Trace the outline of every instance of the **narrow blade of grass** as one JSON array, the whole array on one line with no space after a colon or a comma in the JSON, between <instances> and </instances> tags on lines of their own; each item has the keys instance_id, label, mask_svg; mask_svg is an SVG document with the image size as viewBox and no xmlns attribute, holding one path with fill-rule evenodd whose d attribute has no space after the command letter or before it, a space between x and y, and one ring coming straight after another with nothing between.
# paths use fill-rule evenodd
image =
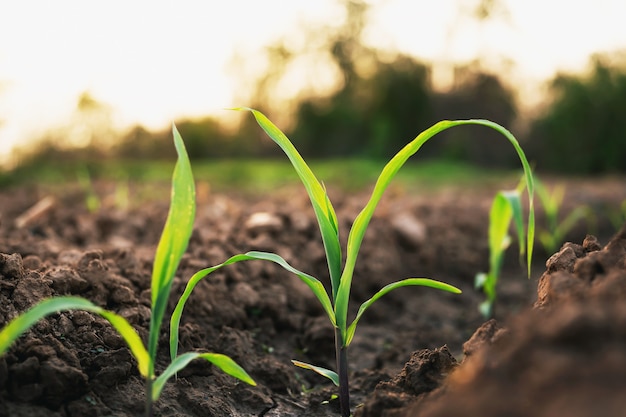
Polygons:
<instances>
[{"instance_id":1,"label":"narrow blade of grass","mask_svg":"<svg viewBox=\"0 0 626 417\"><path fill-rule=\"evenodd\" d=\"M287 136L264 115L260 111L244 107L233 109L251 111L257 122L273 141L279 145L291 162L306 190L312 203L319 226L326 253L331 279L332 291L334 299L338 290L341 273L341 250L338 235L338 224L335 211L322 184L318 180Z\"/></svg>"},{"instance_id":2,"label":"narrow blade of grass","mask_svg":"<svg viewBox=\"0 0 626 417\"><path fill-rule=\"evenodd\" d=\"M337 386L339 386L339 378L337 373L331 370L321 367L313 365L303 362L295 360L290 361L296 366L306 369L311 370L329 379Z\"/></svg>"},{"instance_id":3,"label":"narrow blade of grass","mask_svg":"<svg viewBox=\"0 0 626 417\"><path fill-rule=\"evenodd\" d=\"M534 211L533 204L534 184L531 169L524 153L515 137L503 127L493 122L486 120L477 119L475 120L442 121L421 133L394 156L383 169L376 183L370 199L355 220L348 236L348 240L345 266L340 281L340 285L335 304L335 310L338 326L345 329L347 320L347 311L352 278L358 254L365 232L377 205L386 189L395 175L408 159L420 149L423 144L438 133L453 127L465 125L482 125L493 129L504 135L514 147L522 164L529 198L529 212L527 242L528 266L530 272L534 235Z\"/></svg>"},{"instance_id":4,"label":"narrow blade of grass","mask_svg":"<svg viewBox=\"0 0 626 417\"><path fill-rule=\"evenodd\" d=\"M254 260L264 260L273 262L299 277L312 291L319 300L332 323L335 323L334 313L330 299L322 283L316 278L294 268L290 265L280 256L272 253L252 251L245 254L241 254L233 256L221 264L199 271L191 277L172 314L170 325L170 355L172 359L176 358L178 347L178 332L180 324L180 320L186 303L196 285L205 277L216 270L228 265L243 261Z\"/></svg>"},{"instance_id":5,"label":"narrow blade of grass","mask_svg":"<svg viewBox=\"0 0 626 417\"><path fill-rule=\"evenodd\" d=\"M345 341L345 346L349 346L354 336L358 322L364 313L373 303L386 294L395 289L408 286L425 286L457 294L461 293L461 290L454 286L435 280L424 278L408 278L403 280L388 284L361 305L355 318L348 328L346 333L343 338Z\"/></svg>"},{"instance_id":6,"label":"narrow blade of grass","mask_svg":"<svg viewBox=\"0 0 626 417\"><path fill-rule=\"evenodd\" d=\"M152 395L152 400L157 401L166 382L178 372L184 368L192 361L199 358L204 359L212 363L225 373L253 386L256 386L256 383L245 370L229 357L225 355L216 353L206 353L188 352L175 358L160 376L154 381Z\"/></svg>"},{"instance_id":7,"label":"narrow blade of grass","mask_svg":"<svg viewBox=\"0 0 626 417\"><path fill-rule=\"evenodd\" d=\"M151 282L152 312L150 327L149 350L151 357L155 357L158 343L160 328L169 297L172 283L181 258L186 250L192 232L195 215L195 186L189 158L182 139L177 129L173 125L172 130L176 149L178 156L172 180L171 204L165 225L156 251Z\"/></svg>"},{"instance_id":8,"label":"narrow blade of grass","mask_svg":"<svg viewBox=\"0 0 626 417\"><path fill-rule=\"evenodd\" d=\"M99 314L111 323L111 324L123 338L129 347L133 355L136 359L138 363L138 368L140 373L144 378L148 378L150 374L150 369L153 368L153 362L141 339L134 328L129 324L127 320L120 316L109 311L98 308L92 311Z\"/></svg>"},{"instance_id":9,"label":"narrow blade of grass","mask_svg":"<svg viewBox=\"0 0 626 417\"><path fill-rule=\"evenodd\" d=\"M149 355L135 329L122 317L99 307L87 300L82 298L69 296L65 297L58 297L46 299L12 320L0 331L0 355L4 354L15 340L34 325L38 321L47 316L61 311L74 310L82 310L92 312L100 315L112 324L112 325L121 335L131 350L132 354L137 359L139 372L142 376L147 377L151 361Z\"/></svg>"},{"instance_id":10,"label":"narrow blade of grass","mask_svg":"<svg viewBox=\"0 0 626 417\"><path fill-rule=\"evenodd\" d=\"M490 270L497 273L500 268L500 261L504 252L508 247L510 243L510 239L508 235L509 228L514 211L513 202L505 193L499 192L495 197L490 212L490 218L488 234L490 253ZM523 229L521 235L523 237Z\"/></svg>"},{"instance_id":11,"label":"narrow blade of grass","mask_svg":"<svg viewBox=\"0 0 626 417\"><path fill-rule=\"evenodd\" d=\"M516 190L508 191L503 192L504 199L506 198L511 209L511 217L508 221L512 220L518 238L518 242L520 258L521 259L526 250L526 243L524 237L525 235L524 230L523 213L521 197L521 193Z\"/></svg>"}]
</instances>

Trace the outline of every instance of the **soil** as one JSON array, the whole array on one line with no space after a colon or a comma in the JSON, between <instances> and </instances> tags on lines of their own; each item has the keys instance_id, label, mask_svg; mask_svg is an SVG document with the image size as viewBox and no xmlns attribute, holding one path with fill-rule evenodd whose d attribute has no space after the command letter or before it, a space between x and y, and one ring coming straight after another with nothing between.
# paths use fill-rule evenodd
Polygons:
<instances>
[{"instance_id":1,"label":"soil","mask_svg":"<svg viewBox=\"0 0 626 417\"><path fill-rule=\"evenodd\" d=\"M537 247L530 280L511 247L499 288L496 320L486 321L477 310L484 296L473 288L474 275L488 267L487 231L488 213L494 189L454 190L417 194L394 188L383 199L366 235L353 280L351 314L379 288L400 278L426 276L456 285L464 291L458 296L425 288L403 288L384 296L363 316L349 352L351 402L354 416L626 416L626 228L617 234L603 208L617 207L626 197L624 180L569 184L566 208L586 203L596 211L595 237L585 237L588 230L582 222L568 236L569 243L553 256ZM259 385L251 388L202 361L194 362L167 384L155 408L155 416L339 416L336 389L325 378L291 365L291 358L334 369L334 332L317 301L301 281L270 262L251 261L226 267L202 280L190 298L181 321L180 352L196 350L227 353L247 370ZM68 294L80 295L127 318L145 341L150 318L150 279L153 256L167 213L169 191L166 184L142 195L160 195L124 209L107 200L115 193L112 184L97 184L103 203L96 212L88 212L82 192L70 188L54 192L30 187L0 191L0 326L46 297ZM144 385L128 348L106 321L87 312L75 311L54 314L34 325L0 360L0 416L143 416ZM197 217L192 238L173 286L169 312L193 272L222 262L232 255L252 250L276 251L295 267L328 282L323 247L306 193L290 187L270 196L213 193L205 184L199 184ZM345 242L350 224L369 196L364 192L349 196L340 191L330 190ZM169 360L166 326L163 327L157 369L163 370ZM539 209L536 219L540 225L544 217ZM141 195L140 186L130 195Z\"/></svg>"}]
</instances>

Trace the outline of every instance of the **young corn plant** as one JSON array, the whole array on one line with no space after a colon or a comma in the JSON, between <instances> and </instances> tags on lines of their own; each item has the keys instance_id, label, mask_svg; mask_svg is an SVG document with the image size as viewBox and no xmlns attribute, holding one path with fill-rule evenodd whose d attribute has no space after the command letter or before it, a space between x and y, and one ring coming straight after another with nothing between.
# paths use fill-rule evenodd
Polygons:
<instances>
[{"instance_id":1,"label":"young corn plant","mask_svg":"<svg viewBox=\"0 0 626 417\"><path fill-rule=\"evenodd\" d=\"M480 304L479 309L484 318L492 318L495 314L495 302L497 294L496 287L501 271L505 253L512 241L508 231L513 221L518 239L519 252L520 258L525 253L526 245L524 238L524 228L521 198L525 183L523 179L515 190L499 191L494 198L490 211L489 218L488 238L489 254L489 272L477 274L475 280L475 289L482 289L486 297L485 301ZM528 254L528 270L530 275L530 264L532 253ZM529 223L528 231L529 237L534 231L530 228L534 227ZM529 240L529 252L533 250Z\"/></svg>"},{"instance_id":2,"label":"young corn plant","mask_svg":"<svg viewBox=\"0 0 626 417\"><path fill-rule=\"evenodd\" d=\"M85 194L85 205L90 213L96 213L100 209L101 205L101 200L96 191L90 174L87 168L83 166L78 172L78 181Z\"/></svg>"},{"instance_id":3,"label":"young corn plant","mask_svg":"<svg viewBox=\"0 0 626 417\"><path fill-rule=\"evenodd\" d=\"M41 319L51 314L66 310L85 310L99 315L111 323L123 338L137 361L138 370L146 382L146 416L153 416L153 404L159 398L165 383L194 359L201 358L210 362L226 373L254 386L254 381L240 366L227 356L222 354L189 352L173 357L171 362L161 374L157 376L155 366L160 331L175 274L189 241L192 231L195 214L195 185L188 156L182 139L176 128L173 128L174 141L178 156L173 176L172 184L171 203L166 222L156 251L151 280L151 316L147 349L133 327L123 317L99 307L88 300L72 296L55 297L42 301L23 314L12 319L0 332L0 355L4 354L15 340Z\"/></svg>"},{"instance_id":4,"label":"young corn plant","mask_svg":"<svg viewBox=\"0 0 626 417\"><path fill-rule=\"evenodd\" d=\"M545 212L547 225L537 232L539 241L547 252L551 254L557 251L559 246L564 242L566 236L581 219L586 219L587 225L592 225L594 222L593 214L589 207L582 205L575 208L570 212L559 223L559 217L566 189L562 186L556 186L549 190L541 181L536 181L536 190L541 204Z\"/></svg>"},{"instance_id":5,"label":"young corn plant","mask_svg":"<svg viewBox=\"0 0 626 417\"><path fill-rule=\"evenodd\" d=\"M201 271L191 278L172 316L170 348L172 356L176 354L176 337L178 325L186 297L193 289L194 285L210 272L235 262L254 259L265 259L276 263L299 276L311 289L321 304L335 330L336 371L298 361L292 361L295 365L315 372L329 379L339 387L339 398L342 417L350 416L348 368L347 350L352 341L359 321L367 309L377 300L392 290L407 286L425 286L454 293L461 293L458 288L445 283L425 278L408 278L386 285L361 305L352 321L348 321L348 306L354 271L360 247L370 220L384 192L397 172L412 155L417 152L425 142L438 133L452 127L471 124L487 126L501 132L511 143L517 152L522 163L528 184L530 210L528 225L534 225L534 212L532 208L532 178L529 164L520 146L512 134L498 124L484 120L442 121L423 132L396 154L386 165L378 178L370 199L356 218L349 233L345 263L342 263L342 251L340 246L337 216L326 191L289 139L265 116L260 112L249 108L238 108L234 110L250 111L260 126L288 157L307 192L316 217L324 245L331 282L331 290L329 295L322 283L316 278L294 269L276 254L261 252L251 252L241 255L236 255L222 264ZM529 233L528 247L532 249L532 239Z\"/></svg>"}]
</instances>

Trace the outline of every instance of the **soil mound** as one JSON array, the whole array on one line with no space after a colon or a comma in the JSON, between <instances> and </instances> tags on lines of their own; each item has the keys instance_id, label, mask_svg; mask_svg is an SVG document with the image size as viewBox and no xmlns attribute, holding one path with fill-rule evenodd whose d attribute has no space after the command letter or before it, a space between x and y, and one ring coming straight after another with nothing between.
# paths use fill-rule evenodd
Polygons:
<instances>
[{"instance_id":1,"label":"soil mound","mask_svg":"<svg viewBox=\"0 0 626 417\"><path fill-rule=\"evenodd\" d=\"M429 394L411 398L412 405L403 404L362 415L447 417L452 416L535 416L543 417L562 416L588 417L595 416L624 416L626 408L626 349L626 302L626 225L603 249L594 236L588 236L581 245L566 242L561 250L547 261L546 270L540 278L535 308L518 315L505 330L493 320L485 323L465 345L465 361L455 368L443 387ZM386 382L377 386L374 396L366 402L365 411L377 404L377 391L390 391ZM402 386L398 376L390 383L396 385L392 392Z\"/></svg>"}]
</instances>

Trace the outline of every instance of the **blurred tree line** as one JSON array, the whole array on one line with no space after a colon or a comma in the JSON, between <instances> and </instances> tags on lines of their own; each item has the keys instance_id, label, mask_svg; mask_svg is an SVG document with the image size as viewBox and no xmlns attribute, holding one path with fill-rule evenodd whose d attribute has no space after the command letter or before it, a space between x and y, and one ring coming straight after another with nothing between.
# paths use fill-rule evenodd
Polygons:
<instances>
[{"instance_id":1,"label":"blurred tree line","mask_svg":"<svg viewBox=\"0 0 626 417\"><path fill-rule=\"evenodd\" d=\"M591 70L588 76L559 75L552 80L550 86L552 101L542 114L533 121L531 131L527 139L531 156L546 169L568 173L585 173L626 172L626 61L621 54L595 56L591 60Z\"/></svg>"},{"instance_id":2,"label":"blurred tree line","mask_svg":"<svg viewBox=\"0 0 626 417\"><path fill-rule=\"evenodd\" d=\"M496 74L488 72L478 62L454 68L454 81L445 93L432 87L433 66L402 54L388 55L367 46L361 40L367 20L367 4L359 0L342 0L346 11L345 21L336 27L311 30L304 38L318 40L295 47L280 42L268 49L269 69L257 79L245 103L263 111L285 131L306 158L347 157L388 158L423 130L442 119L482 118L492 120L510 129L519 119L515 91ZM549 83L551 101L528 123L527 129L515 133L539 171L587 173L626 172L626 81L626 65L596 55L589 75L558 75ZM93 131L86 147L68 149L59 147L59 137L68 132L51 132L34 153L20 155L22 165L35 165L44 161L74 159L86 161L108 157L120 159L173 159L170 130L155 133L136 125L118 141L99 140ZM196 120L182 120L175 122L185 141L191 158L262 157L278 155L279 151L264 135L250 116L244 114L240 126L235 130L225 128L218 120L208 117ZM442 133L440 138L425 144L419 158L432 157L473 163L488 167L518 167L517 156L508 143L496 133L484 128L470 126ZM297 97L288 109L271 99L279 85L294 69L299 57L309 55L315 60L325 59L334 67L336 85L324 94L307 94ZM99 109L90 97L82 97L76 112L85 116ZM94 118L84 117L76 122L86 124ZM313 73L311 84L317 82Z\"/></svg>"}]
</instances>

